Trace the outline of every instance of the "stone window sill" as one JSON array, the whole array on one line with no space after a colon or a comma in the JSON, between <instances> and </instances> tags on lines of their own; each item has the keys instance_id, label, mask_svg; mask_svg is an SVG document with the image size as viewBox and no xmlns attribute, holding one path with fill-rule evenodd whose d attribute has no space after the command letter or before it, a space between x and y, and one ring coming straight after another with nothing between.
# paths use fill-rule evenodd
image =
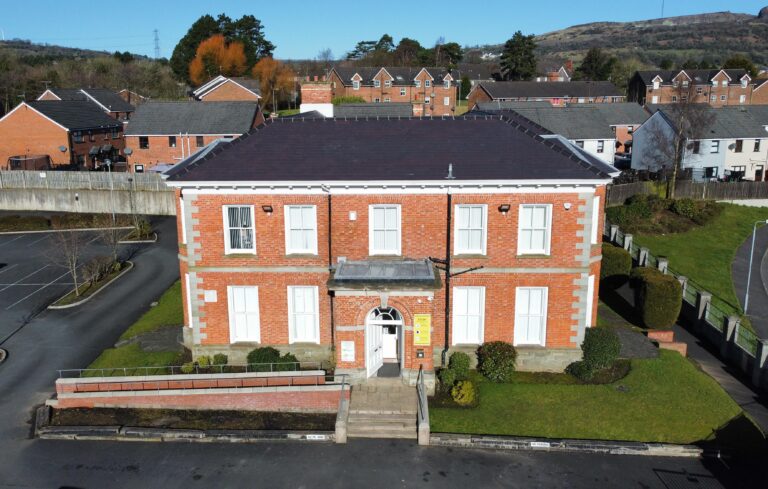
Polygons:
<instances>
[{"instance_id":1,"label":"stone window sill","mask_svg":"<svg viewBox=\"0 0 768 489\"><path fill-rule=\"evenodd\" d=\"M289 259L318 259L319 255L317 254L305 253L292 253L284 255L284 258Z\"/></svg>"},{"instance_id":2,"label":"stone window sill","mask_svg":"<svg viewBox=\"0 0 768 489\"><path fill-rule=\"evenodd\" d=\"M484 254L457 254L452 256L455 259L483 259L487 260L488 256Z\"/></svg>"},{"instance_id":3,"label":"stone window sill","mask_svg":"<svg viewBox=\"0 0 768 489\"><path fill-rule=\"evenodd\" d=\"M520 254L516 255L517 260L518 259L548 259L552 258L552 255L542 254Z\"/></svg>"}]
</instances>

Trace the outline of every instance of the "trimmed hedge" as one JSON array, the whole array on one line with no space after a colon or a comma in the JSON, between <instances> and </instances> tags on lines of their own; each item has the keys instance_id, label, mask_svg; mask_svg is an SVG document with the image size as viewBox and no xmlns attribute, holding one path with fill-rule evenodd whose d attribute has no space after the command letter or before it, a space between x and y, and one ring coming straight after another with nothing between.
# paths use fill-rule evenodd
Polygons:
<instances>
[{"instance_id":1,"label":"trimmed hedge","mask_svg":"<svg viewBox=\"0 0 768 489\"><path fill-rule=\"evenodd\" d=\"M491 381L499 383L508 381L514 373L517 353L514 347L509 343L498 341L484 343L478 348L478 371Z\"/></svg>"},{"instance_id":2,"label":"trimmed hedge","mask_svg":"<svg viewBox=\"0 0 768 489\"><path fill-rule=\"evenodd\" d=\"M455 373L455 379L460 381L468 378L470 367L470 357L466 353L460 352L454 352L449 359L448 368Z\"/></svg>"},{"instance_id":3,"label":"trimmed hedge","mask_svg":"<svg viewBox=\"0 0 768 489\"><path fill-rule=\"evenodd\" d=\"M632 260L630 253L624 249L605 242L602 246L602 259L600 275L601 282L607 281L614 282L619 285L625 281L631 272Z\"/></svg>"},{"instance_id":4,"label":"trimmed hedge","mask_svg":"<svg viewBox=\"0 0 768 489\"><path fill-rule=\"evenodd\" d=\"M265 365L261 367L254 367L257 369L263 369L265 371L275 370L273 371L291 371L296 370L301 366L297 365L298 361L297 357L291 353L287 353L281 356L279 351L272 347L263 347L252 350L247 357L248 364L277 364L273 366Z\"/></svg>"},{"instance_id":5,"label":"trimmed hedge","mask_svg":"<svg viewBox=\"0 0 768 489\"><path fill-rule=\"evenodd\" d=\"M594 328L588 328L585 333L585 337L582 346L584 362L593 370L597 370L605 368L611 365L617 359L620 352L621 345L618 336L613 329L596 327Z\"/></svg>"},{"instance_id":6,"label":"trimmed hedge","mask_svg":"<svg viewBox=\"0 0 768 489\"><path fill-rule=\"evenodd\" d=\"M634 269L631 276L635 292L635 306L644 326L651 329L669 329L677 322L682 303L682 287L679 281L673 276L664 274L656 269L644 267Z\"/></svg>"}]
</instances>

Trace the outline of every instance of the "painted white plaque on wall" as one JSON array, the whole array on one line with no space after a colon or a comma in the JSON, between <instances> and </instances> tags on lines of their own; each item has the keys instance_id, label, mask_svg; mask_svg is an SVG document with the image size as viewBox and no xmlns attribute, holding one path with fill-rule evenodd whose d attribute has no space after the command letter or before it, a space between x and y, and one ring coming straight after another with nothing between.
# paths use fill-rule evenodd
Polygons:
<instances>
[{"instance_id":1,"label":"painted white plaque on wall","mask_svg":"<svg viewBox=\"0 0 768 489\"><path fill-rule=\"evenodd\" d=\"M355 362L355 341L341 341L341 362Z\"/></svg>"},{"instance_id":2,"label":"painted white plaque on wall","mask_svg":"<svg viewBox=\"0 0 768 489\"><path fill-rule=\"evenodd\" d=\"M206 302L210 302L214 303L217 302L217 291L215 290L205 290L204 293L204 301Z\"/></svg>"}]
</instances>

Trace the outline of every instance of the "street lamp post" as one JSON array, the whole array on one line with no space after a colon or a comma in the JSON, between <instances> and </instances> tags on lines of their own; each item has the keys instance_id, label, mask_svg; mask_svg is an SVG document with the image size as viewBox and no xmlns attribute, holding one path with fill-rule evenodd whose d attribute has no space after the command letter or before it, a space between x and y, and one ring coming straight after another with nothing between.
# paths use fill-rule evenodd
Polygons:
<instances>
[{"instance_id":1,"label":"street lamp post","mask_svg":"<svg viewBox=\"0 0 768 489\"><path fill-rule=\"evenodd\" d=\"M755 222L753 226L752 241L750 255L748 274L744 305L744 313L746 316L748 312L749 298L749 292L751 280L752 268L754 252L757 225L762 223L763 224L768 224L768 220L760 220Z\"/></svg>"},{"instance_id":2,"label":"street lamp post","mask_svg":"<svg viewBox=\"0 0 768 489\"><path fill-rule=\"evenodd\" d=\"M111 170L112 162L110 159L105 159L104 164L107 165L110 183L110 198L111 204L112 224L114 228L116 226L115 211L113 191L114 190L112 174Z\"/></svg>"}]
</instances>

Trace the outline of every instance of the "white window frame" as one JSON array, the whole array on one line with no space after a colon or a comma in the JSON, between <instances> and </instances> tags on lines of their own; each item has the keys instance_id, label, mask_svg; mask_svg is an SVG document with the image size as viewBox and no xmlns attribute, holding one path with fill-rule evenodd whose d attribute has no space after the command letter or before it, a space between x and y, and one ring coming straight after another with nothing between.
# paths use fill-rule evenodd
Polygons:
<instances>
[{"instance_id":1,"label":"white window frame","mask_svg":"<svg viewBox=\"0 0 768 489\"><path fill-rule=\"evenodd\" d=\"M320 343L319 312L319 291L317 286L288 286L287 289L289 333L289 343ZM314 301L314 316L313 320L314 326L313 330L314 338L297 338L295 332L295 315L299 314L294 311L294 291L297 289L312 289Z\"/></svg>"},{"instance_id":2,"label":"white window frame","mask_svg":"<svg viewBox=\"0 0 768 489\"><path fill-rule=\"evenodd\" d=\"M594 307L595 278L595 275L589 275L587 281L587 295L586 308L587 314L585 320L585 324L587 328L593 327L592 320L593 316L592 312Z\"/></svg>"},{"instance_id":3,"label":"white window frame","mask_svg":"<svg viewBox=\"0 0 768 489\"><path fill-rule=\"evenodd\" d=\"M256 234L254 205L222 205L223 217L223 226L224 234L225 254L239 254L244 253L256 255ZM235 207L239 208L242 207L246 207L250 208L251 220L251 224L250 228L252 232L252 238L253 244L252 248L231 248L228 209ZM244 230L249 228L240 228Z\"/></svg>"},{"instance_id":4,"label":"white window frame","mask_svg":"<svg viewBox=\"0 0 768 489\"><path fill-rule=\"evenodd\" d=\"M591 244L597 244L598 242L599 234L598 234L600 218L600 196L593 196L592 206L591 239Z\"/></svg>"},{"instance_id":5,"label":"white window frame","mask_svg":"<svg viewBox=\"0 0 768 489\"><path fill-rule=\"evenodd\" d=\"M720 140L713 140L711 141L710 152L711 154L715 154L719 153L720 145Z\"/></svg>"},{"instance_id":6,"label":"white window frame","mask_svg":"<svg viewBox=\"0 0 768 489\"><path fill-rule=\"evenodd\" d=\"M414 81L415 85L416 88L420 88L421 86L421 80L416 80Z\"/></svg>"},{"instance_id":7,"label":"white window frame","mask_svg":"<svg viewBox=\"0 0 768 489\"><path fill-rule=\"evenodd\" d=\"M187 312L188 318L188 322L187 326L191 328L193 327L192 304L191 283L189 273L184 274L185 283L186 295L185 293L186 299Z\"/></svg>"},{"instance_id":8,"label":"white window frame","mask_svg":"<svg viewBox=\"0 0 768 489\"><path fill-rule=\"evenodd\" d=\"M384 99L384 103L389 103L391 102L391 98L389 97L385 97Z\"/></svg>"},{"instance_id":9,"label":"white window frame","mask_svg":"<svg viewBox=\"0 0 768 489\"><path fill-rule=\"evenodd\" d=\"M515 307L514 328L517 329L521 316L518 309L518 304L520 296L520 291L525 290L543 290L542 304L543 310L539 314L543 319L541 329L541 341L537 343L519 342L517 336L513 331L513 344L516 346L523 345L546 346L547 330L548 298L548 287L516 287L515 294ZM529 312L528 316L535 316Z\"/></svg>"},{"instance_id":10,"label":"white window frame","mask_svg":"<svg viewBox=\"0 0 768 489\"><path fill-rule=\"evenodd\" d=\"M373 100L374 103L380 103L381 101L382 100L378 97L375 97Z\"/></svg>"},{"instance_id":11,"label":"white window frame","mask_svg":"<svg viewBox=\"0 0 768 489\"><path fill-rule=\"evenodd\" d=\"M285 246L286 254L309 254L318 255L317 236L317 205L307 205L295 204L293 205L284 205L284 212L285 238ZM292 209L311 209L313 218L312 227L306 227L306 223L302 223L303 227L296 229L303 232L311 232L312 234L309 247L305 248L295 248L291 246L291 241L290 236L293 229L292 223L290 217Z\"/></svg>"},{"instance_id":12,"label":"white window frame","mask_svg":"<svg viewBox=\"0 0 768 489\"><path fill-rule=\"evenodd\" d=\"M445 89L449 89L451 88L451 84L450 80L445 80L444 83L444 87Z\"/></svg>"},{"instance_id":13,"label":"white window frame","mask_svg":"<svg viewBox=\"0 0 768 489\"><path fill-rule=\"evenodd\" d=\"M406 88L400 88L400 96L405 96L407 95L406 90Z\"/></svg>"},{"instance_id":14,"label":"white window frame","mask_svg":"<svg viewBox=\"0 0 768 489\"><path fill-rule=\"evenodd\" d=\"M376 79L378 80L374 80L374 87L376 88L380 88L381 86L381 84L380 80Z\"/></svg>"},{"instance_id":15,"label":"white window frame","mask_svg":"<svg viewBox=\"0 0 768 489\"><path fill-rule=\"evenodd\" d=\"M527 255L550 255L551 249L552 223L552 218L553 208L552 204L520 204L518 211L518 235L517 252L518 256ZM524 230L522 221L523 209L531 207L529 208L544 207L546 210L546 230L544 249L536 249L526 250L522 249L522 235Z\"/></svg>"},{"instance_id":16,"label":"white window frame","mask_svg":"<svg viewBox=\"0 0 768 489\"><path fill-rule=\"evenodd\" d=\"M451 345L470 344L482 344L484 340L485 299L485 287L481 286L461 287L453 287L451 333ZM480 305L478 331L478 338L457 337L457 324L461 318L471 316L468 314L461 315L457 314L458 309L457 304L457 298L468 292L469 290L480 291ZM467 296L463 295L465 301ZM474 313L472 316L476 316Z\"/></svg>"},{"instance_id":17,"label":"white window frame","mask_svg":"<svg viewBox=\"0 0 768 489\"><path fill-rule=\"evenodd\" d=\"M660 82L658 81L653 81L653 89L659 89L660 87Z\"/></svg>"},{"instance_id":18,"label":"white window frame","mask_svg":"<svg viewBox=\"0 0 768 489\"><path fill-rule=\"evenodd\" d=\"M739 103L741 104L745 104L746 102L746 95L743 94L739 96Z\"/></svg>"},{"instance_id":19,"label":"white window frame","mask_svg":"<svg viewBox=\"0 0 768 489\"><path fill-rule=\"evenodd\" d=\"M425 96L424 101L425 104L430 104L431 102L431 98L429 96Z\"/></svg>"},{"instance_id":20,"label":"white window frame","mask_svg":"<svg viewBox=\"0 0 768 489\"><path fill-rule=\"evenodd\" d=\"M370 204L368 210L369 232L369 255L386 255L399 256L401 255L402 229L401 208L400 204ZM374 223L373 214L375 209L380 209L395 208L397 216L397 240L396 249L392 250L384 249L379 250L374 248Z\"/></svg>"},{"instance_id":21,"label":"white window frame","mask_svg":"<svg viewBox=\"0 0 768 489\"><path fill-rule=\"evenodd\" d=\"M597 143L597 153L604 153L605 140L598 140Z\"/></svg>"},{"instance_id":22,"label":"white window frame","mask_svg":"<svg viewBox=\"0 0 768 489\"><path fill-rule=\"evenodd\" d=\"M392 81L390 80L385 80L384 83L384 87L386 88L390 88L392 85Z\"/></svg>"},{"instance_id":23,"label":"white window frame","mask_svg":"<svg viewBox=\"0 0 768 489\"><path fill-rule=\"evenodd\" d=\"M352 84L353 90L357 90L356 91L360 89L360 81L355 80L351 82L353 83Z\"/></svg>"},{"instance_id":24,"label":"white window frame","mask_svg":"<svg viewBox=\"0 0 768 489\"><path fill-rule=\"evenodd\" d=\"M483 255L487 255L487 230L488 226L487 221L488 214L486 204L456 204L454 210L454 216L455 220L454 231L454 255L463 255L468 254ZM477 208L481 209L482 221L480 230L482 234L481 243L481 247L478 249L469 248L465 249L460 249L460 233L463 231L470 231L471 229L464 229L460 228L460 223L459 212L463 209L472 209Z\"/></svg>"},{"instance_id":25,"label":"white window frame","mask_svg":"<svg viewBox=\"0 0 768 489\"><path fill-rule=\"evenodd\" d=\"M658 104L659 97L657 95L653 95L655 96L652 96L652 104Z\"/></svg>"},{"instance_id":26,"label":"white window frame","mask_svg":"<svg viewBox=\"0 0 768 489\"><path fill-rule=\"evenodd\" d=\"M260 303L259 290L258 286L245 286L229 285L227 289L228 315L230 344L242 342L251 342L260 343L261 339L260 334L261 330L260 325ZM253 337L249 337L245 339L235 339L235 333L233 293L234 289L239 289L243 288L255 289L256 295L256 325L257 323L256 333Z\"/></svg>"},{"instance_id":27,"label":"white window frame","mask_svg":"<svg viewBox=\"0 0 768 489\"><path fill-rule=\"evenodd\" d=\"M181 235L182 233L181 240L182 244L187 244L186 220L185 205L183 196L179 196L179 210L180 214L179 218L181 222Z\"/></svg>"},{"instance_id":28,"label":"white window frame","mask_svg":"<svg viewBox=\"0 0 768 489\"><path fill-rule=\"evenodd\" d=\"M443 96L443 105L445 106L449 106L450 104L450 98L449 96L445 96L444 98Z\"/></svg>"}]
</instances>

